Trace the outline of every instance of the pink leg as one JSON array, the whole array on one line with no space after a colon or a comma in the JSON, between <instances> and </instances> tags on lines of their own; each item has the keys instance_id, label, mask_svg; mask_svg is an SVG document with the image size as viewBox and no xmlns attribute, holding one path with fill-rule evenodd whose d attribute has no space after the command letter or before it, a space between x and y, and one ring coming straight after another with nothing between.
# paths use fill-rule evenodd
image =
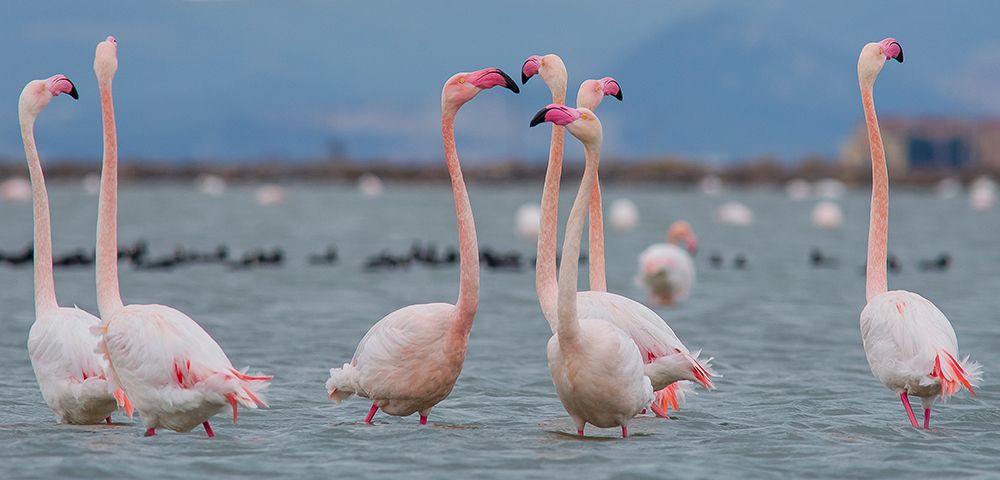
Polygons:
<instances>
[{"instance_id":1,"label":"pink leg","mask_svg":"<svg viewBox=\"0 0 1000 480\"><path fill-rule=\"evenodd\" d=\"M111 425L112 423L112 418L113 417L109 416L105 418L106 424Z\"/></svg>"},{"instance_id":2,"label":"pink leg","mask_svg":"<svg viewBox=\"0 0 1000 480\"><path fill-rule=\"evenodd\" d=\"M577 430L577 434L579 437L583 437L584 435L584 428L583 430L582 428Z\"/></svg>"},{"instance_id":3,"label":"pink leg","mask_svg":"<svg viewBox=\"0 0 1000 480\"><path fill-rule=\"evenodd\" d=\"M622 425L621 428L622 434L622 438L628 438L628 429L626 425Z\"/></svg>"},{"instance_id":4,"label":"pink leg","mask_svg":"<svg viewBox=\"0 0 1000 480\"><path fill-rule=\"evenodd\" d=\"M372 420L376 413L378 409L379 408L377 404L373 403L369 412L364 421L366 423L371 424Z\"/></svg>"},{"instance_id":5,"label":"pink leg","mask_svg":"<svg viewBox=\"0 0 1000 480\"><path fill-rule=\"evenodd\" d=\"M206 421L202 423L208 437L209 438L214 438L215 435L208 421Z\"/></svg>"},{"instance_id":6,"label":"pink leg","mask_svg":"<svg viewBox=\"0 0 1000 480\"><path fill-rule=\"evenodd\" d=\"M929 409L925 409L924 416L924 429L929 429L930 418L931 414L931 409L927 408Z\"/></svg>"},{"instance_id":7,"label":"pink leg","mask_svg":"<svg viewBox=\"0 0 1000 480\"><path fill-rule=\"evenodd\" d=\"M902 402L904 406L911 424L913 428L919 428L918 424L908 398L908 395L906 391L903 391L900 396Z\"/></svg>"},{"instance_id":8,"label":"pink leg","mask_svg":"<svg viewBox=\"0 0 1000 480\"><path fill-rule=\"evenodd\" d=\"M148 429L147 429L144 435L145 437L149 437L157 435L154 428L150 428Z\"/></svg>"},{"instance_id":9,"label":"pink leg","mask_svg":"<svg viewBox=\"0 0 1000 480\"><path fill-rule=\"evenodd\" d=\"M420 425L426 425L427 423L427 416L420 415Z\"/></svg>"}]
</instances>

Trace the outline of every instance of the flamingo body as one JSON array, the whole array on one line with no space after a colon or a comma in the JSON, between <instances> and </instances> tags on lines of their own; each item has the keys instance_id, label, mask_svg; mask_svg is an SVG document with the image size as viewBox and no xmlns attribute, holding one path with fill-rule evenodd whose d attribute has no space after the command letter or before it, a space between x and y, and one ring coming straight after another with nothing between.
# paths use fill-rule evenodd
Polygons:
<instances>
[{"instance_id":1,"label":"flamingo body","mask_svg":"<svg viewBox=\"0 0 1000 480\"><path fill-rule=\"evenodd\" d=\"M27 344L32 366L44 400L54 412L59 422L70 424L100 424L119 407L107 378L107 362L95 351L99 339L89 330L100 322L98 318L78 308L57 307L39 314L30 330Z\"/></svg>"},{"instance_id":2,"label":"flamingo body","mask_svg":"<svg viewBox=\"0 0 1000 480\"><path fill-rule=\"evenodd\" d=\"M148 429L165 428L180 432L190 431L227 407L232 407L236 422L236 403L248 408L266 407L261 394L271 377L251 377L236 369L218 344L204 329L188 316L173 308L161 305L127 305L106 316L103 322L96 330L103 335L102 350L112 362L113 379L126 389L133 404L141 413L143 423Z\"/></svg>"},{"instance_id":3,"label":"flamingo body","mask_svg":"<svg viewBox=\"0 0 1000 480\"><path fill-rule=\"evenodd\" d=\"M607 321L594 318L579 319L579 342L570 348L560 345L558 335L554 335L548 343L547 353L552 379L561 402L579 431L588 423L600 428L606 428L627 425L629 420L651 404L654 399L654 390L649 377L645 375L643 361L632 340L622 329Z\"/></svg>"},{"instance_id":4,"label":"flamingo body","mask_svg":"<svg viewBox=\"0 0 1000 480\"><path fill-rule=\"evenodd\" d=\"M463 366L466 346L464 342L455 349L449 342L449 334L458 312L455 305L444 303L430 303L404 307L389 314L374 325L361 340L351 361L340 368L332 368L326 386L330 398L339 402L354 394L371 400L386 413L397 416L407 416L417 412L426 417L431 408L448 396L452 390Z\"/></svg>"},{"instance_id":5,"label":"flamingo body","mask_svg":"<svg viewBox=\"0 0 1000 480\"><path fill-rule=\"evenodd\" d=\"M668 305L688 297L696 279L696 272L693 260L687 251L676 245L665 243L650 245L639 256L639 264L640 272L637 278L637 283L646 289L653 299L662 304Z\"/></svg>"},{"instance_id":6,"label":"flamingo body","mask_svg":"<svg viewBox=\"0 0 1000 480\"><path fill-rule=\"evenodd\" d=\"M937 396L946 398L964 386L974 387L981 378L981 369L978 363L959 358L958 342L951 324L942 312L930 301L915 293L899 290L878 294L871 299L862 311L860 319L863 345L871 370L875 377L887 387L897 393L903 392L920 397L925 408L930 408Z\"/></svg>"}]
</instances>

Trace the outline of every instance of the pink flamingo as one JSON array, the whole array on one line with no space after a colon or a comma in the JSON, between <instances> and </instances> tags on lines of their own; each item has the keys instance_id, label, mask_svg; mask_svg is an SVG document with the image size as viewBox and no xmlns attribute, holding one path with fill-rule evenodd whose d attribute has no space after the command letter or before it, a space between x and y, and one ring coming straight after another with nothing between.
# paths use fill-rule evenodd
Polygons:
<instances>
[{"instance_id":1,"label":"pink flamingo","mask_svg":"<svg viewBox=\"0 0 1000 480\"><path fill-rule=\"evenodd\" d=\"M230 406L236 423L238 404L248 408L267 407L261 395L271 376L251 376L235 368L221 348L205 330L187 315L164 305L124 305L120 295L117 264L117 143L112 96L112 81L117 68L117 40L111 36L97 45L94 67L100 89L103 116L104 152L99 203L96 256L98 305L103 322L93 329L102 336L100 348L109 362L112 382L124 388L140 413L148 437L159 427L184 433L201 424L209 437L215 436L208 419Z\"/></svg>"},{"instance_id":2,"label":"pink flamingo","mask_svg":"<svg viewBox=\"0 0 1000 480\"><path fill-rule=\"evenodd\" d=\"M653 300L663 305L669 305L688 296L696 281L696 269L692 258L697 250L697 238L688 222L682 220L672 223L668 231L666 243L660 243L649 246L639 256L639 273L636 279L638 285L645 288Z\"/></svg>"},{"instance_id":3,"label":"pink flamingo","mask_svg":"<svg viewBox=\"0 0 1000 480\"><path fill-rule=\"evenodd\" d=\"M461 170L454 137L454 122L459 109L483 90L500 85L518 94L517 84L500 69L488 68L468 73L458 73L447 80L442 91L442 135L447 165L451 178L458 228L460 264L460 283L457 304L439 303L411 305L392 312L376 323L361 340L350 363L331 369L326 386L330 400L340 402L355 394L373 401L365 422L370 424L378 409L390 415L406 417L418 411L421 425L425 425L431 409L450 394L462 369L470 332L479 302L479 255L473 213Z\"/></svg>"},{"instance_id":4,"label":"pink flamingo","mask_svg":"<svg viewBox=\"0 0 1000 480\"><path fill-rule=\"evenodd\" d=\"M669 408L677 409L683 400L686 384L679 381L688 380L698 382L707 389L715 388L712 382L711 358L702 365L698 362L698 352L689 351L661 317L646 306L625 297L594 288L603 286L604 270L591 271L591 291L578 292L577 306L579 318L600 318L610 322L628 334L639 348L644 361L648 364L661 357L671 358L672 362L660 364L671 366L648 372L656 391L656 399L651 408L655 414L666 417ZM563 127L553 122L552 138L541 203L542 217L538 243L536 269L536 289L542 311L553 333L558 331L557 306L556 258L558 219L558 198L563 157ZM534 75L539 74L552 93L553 104L564 104L567 76L564 64L556 54L529 57L522 68L522 82ZM621 97L621 90L613 79L607 78L600 80L584 82L577 100L595 107L605 95ZM593 268L595 252L602 258L603 246L602 227L594 234L594 224L600 225L600 219L591 218L591 268ZM601 95L595 90L593 81L600 87ZM591 210L595 207L592 187ZM595 170L595 188L598 181ZM599 198L595 206L601 206Z\"/></svg>"},{"instance_id":5,"label":"pink flamingo","mask_svg":"<svg viewBox=\"0 0 1000 480\"><path fill-rule=\"evenodd\" d=\"M869 43L862 49L858 62L858 75L871 152L873 183L866 277L866 305L861 313L860 320L863 345L872 372L885 386L899 394L912 427L919 428L908 398L909 394L920 397L924 411L924 429L929 428L931 408L938 396L945 400L963 387L975 395L973 388L981 378L981 366L966 357L960 361L956 335L950 322L934 304L920 295L902 290L887 291L886 265L888 224L888 177L885 155L873 102L873 86L877 76L888 59L903 61L903 52L899 43L891 37L877 43Z\"/></svg>"},{"instance_id":6,"label":"pink flamingo","mask_svg":"<svg viewBox=\"0 0 1000 480\"><path fill-rule=\"evenodd\" d=\"M577 282L580 247L588 200L593 191L599 162L602 134L601 122L591 110L584 108L575 109L554 103L539 111L531 121L531 127L547 121L565 127L584 144L586 165L582 181L567 223L558 283L557 316L556 334L548 342L548 362L554 385L562 403L576 426L578 435L583 436L586 423L602 428L620 426L623 438L628 437L628 421L654 402L655 397L650 379L645 372L643 359L633 340L620 328L606 320L577 313L578 305ZM670 362L665 356L653 363Z\"/></svg>"},{"instance_id":7,"label":"pink flamingo","mask_svg":"<svg viewBox=\"0 0 1000 480\"><path fill-rule=\"evenodd\" d=\"M113 394L107 379L107 363L95 350L100 339L89 330L101 322L98 318L78 308L59 307L56 299L53 275L50 216L46 186L34 136L34 125L37 117L53 98L64 93L79 99L74 85L65 75L55 75L44 80L33 80L26 85L21 94L18 106L20 125L30 176L34 215L34 282L36 319L29 332L28 350L34 372L44 399L61 423L80 424L111 423L111 414L120 406L126 406L124 394L119 390ZM131 417L131 405L127 404L127 411Z\"/></svg>"}]
</instances>

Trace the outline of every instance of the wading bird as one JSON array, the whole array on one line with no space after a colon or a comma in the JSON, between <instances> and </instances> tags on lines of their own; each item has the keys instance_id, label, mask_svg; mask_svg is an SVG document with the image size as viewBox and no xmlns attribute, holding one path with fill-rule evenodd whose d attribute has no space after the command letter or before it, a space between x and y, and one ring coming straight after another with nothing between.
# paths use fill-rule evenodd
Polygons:
<instances>
[{"instance_id":1,"label":"wading bird","mask_svg":"<svg viewBox=\"0 0 1000 480\"><path fill-rule=\"evenodd\" d=\"M903 63L903 52L900 44L891 37L877 43L869 43L862 49L858 62L858 73L862 102L870 144L873 180L866 275L866 305L861 313L860 322L863 345L872 373L887 387L899 395L912 427L919 428L908 398L910 394L919 397L924 409L924 429L929 428L931 408L938 397L946 399L964 387L974 394L973 388L981 377L981 365L966 358L960 360L956 335L950 322L934 304L920 295L903 290L887 291L888 175L884 150L873 102L873 86L886 61L893 59Z\"/></svg>"}]
</instances>

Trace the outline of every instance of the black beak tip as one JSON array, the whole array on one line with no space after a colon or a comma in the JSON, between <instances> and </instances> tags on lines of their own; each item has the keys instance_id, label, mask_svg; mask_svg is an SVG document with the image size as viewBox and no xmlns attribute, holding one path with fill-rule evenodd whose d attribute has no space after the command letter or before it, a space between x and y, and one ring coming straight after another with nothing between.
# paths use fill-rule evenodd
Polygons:
<instances>
[{"instance_id":1,"label":"black beak tip","mask_svg":"<svg viewBox=\"0 0 1000 480\"><path fill-rule=\"evenodd\" d=\"M899 63L903 63L904 59L902 50L901 49L899 55L895 58Z\"/></svg>"},{"instance_id":2,"label":"black beak tip","mask_svg":"<svg viewBox=\"0 0 1000 480\"><path fill-rule=\"evenodd\" d=\"M545 122L545 116L549 109L545 108L535 114L531 121L529 127L533 127Z\"/></svg>"},{"instance_id":3,"label":"black beak tip","mask_svg":"<svg viewBox=\"0 0 1000 480\"><path fill-rule=\"evenodd\" d=\"M523 70L521 74L521 79L522 85L526 84L526 82L532 77L530 77L523 73Z\"/></svg>"},{"instance_id":4,"label":"black beak tip","mask_svg":"<svg viewBox=\"0 0 1000 480\"><path fill-rule=\"evenodd\" d=\"M516 94L520 93L519 92L519 88L514 80L508 75L500 69L495 69L496 73L502 76L505 82L504 87L509 89Z\"/></svg>"},{"instance_id":5,"label":"black beak tip","mask_svg":"<svg viewBox=\"0 0 1000 480\"><path fill-rule=\"evenodd\" d=\"M619 87L619 91L614 95L613 96L620 101L624 100L623 99L623 95L621 90Z\"/></svg>"},{"instance_id":6,"label":"black beak tip","mask_svg":"<svg viewBox=\"0 0 1000 480\"><path fill-rule=\"evenodd\" d=\"M79 98L77 90L74 84L73 86L71 81L72 86L70 92L68 92L68 95L72 97L74 100L78 100Z\"/></svg>"}]
</instances>

